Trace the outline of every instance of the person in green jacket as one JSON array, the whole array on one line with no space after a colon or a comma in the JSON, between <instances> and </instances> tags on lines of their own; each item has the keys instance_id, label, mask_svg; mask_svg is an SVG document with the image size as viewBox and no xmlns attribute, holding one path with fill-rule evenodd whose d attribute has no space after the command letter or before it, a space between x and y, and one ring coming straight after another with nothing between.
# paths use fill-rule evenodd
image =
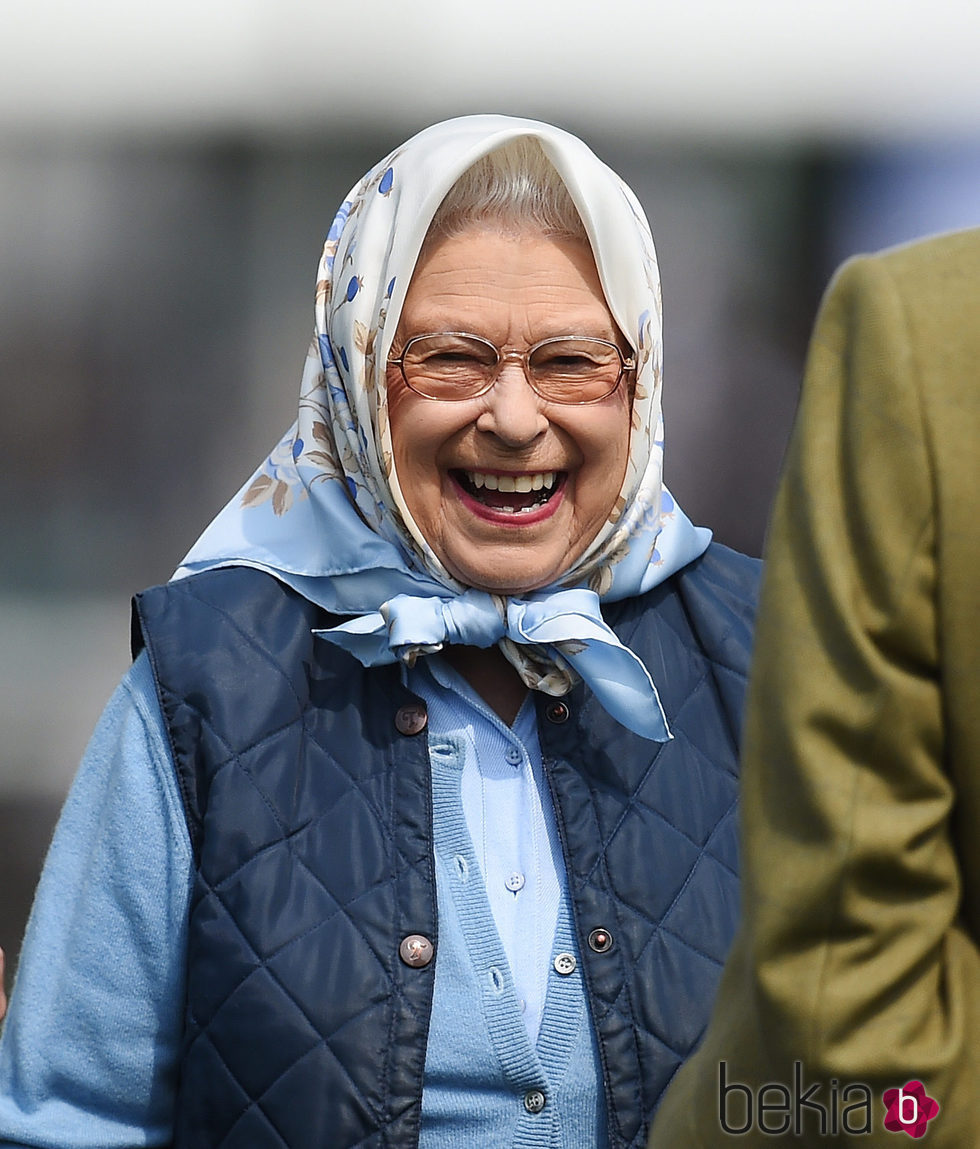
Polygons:
<instances>
[{"instance_id":1,"label":"person in green jacket","mask_svg":"<svg viewBox=\"0 0 980 1149\"><path fill-rule=\"evenodd\" d=\"M821 308L808 359L802 401L772 519L743 754L743 914L708 1030L697 1054L677 1073L654 1124L649 1146L895 1146L895 1133L924 1138L930 1149L980 1147L980 229L935 238L848 262L837 275Z\"/></svg>"}]
</instances>

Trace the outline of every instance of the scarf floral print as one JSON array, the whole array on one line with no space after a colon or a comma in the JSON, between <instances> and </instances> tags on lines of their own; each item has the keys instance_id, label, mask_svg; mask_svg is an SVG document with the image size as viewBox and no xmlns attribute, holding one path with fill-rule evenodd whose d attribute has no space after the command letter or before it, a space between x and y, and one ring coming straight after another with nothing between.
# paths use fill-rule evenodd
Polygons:
<instances>
[{"instance_id":1,"label":"scarf floral print","mask_svg":"<svg viewBox=\"0 0 980 1149\"><path fill-rule=\"evenodd\" d=\"M218 566L251 565L267 571L334 614L353 617L321 635L369 665L432 653L449 641L488 646L496 641L529 687L560 696L582 676L616 719L648 738L669 738L654 684L639 659L622 645L602 620L598 603L644 593L705 551L711 532L692 525L662 485L663 434L660 408L662 361L660 280L653 240L642 209L630 189L576 137L541 122L484 114L445 121L419 133L376 165L350 192L328 232L319 267L315 298L315 333L303 374L297 420L246 484L201 536L174 577ZM562 179L584 222L610 312L634 348L637 364L629 457L621 493L597 537L558 583L514 600L465 587L447 572L410 516L395 472L386 400L385 363L427 227L450 187L475 161L521 135L535 137Z\"/></svg>"}]
</instances>

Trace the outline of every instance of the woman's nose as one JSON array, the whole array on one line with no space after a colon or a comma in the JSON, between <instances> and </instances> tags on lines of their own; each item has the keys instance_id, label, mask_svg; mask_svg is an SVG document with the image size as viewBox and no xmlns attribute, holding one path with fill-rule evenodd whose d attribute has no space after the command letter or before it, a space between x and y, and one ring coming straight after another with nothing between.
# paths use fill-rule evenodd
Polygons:
<instances>
[{"instance_id":1,"label":"woman's nose","mask_svg":"<svg viewBox=\"0 0 980 1149\"><path fill-rule=\"evenodd\" d=\"M494 385L485 396L486 407L477 418L476 425L479 430L494 434L509 446L518 447L529 444L547 429L548 420L542 410L542 401L529 384L522 363L510 362L503 366Z\"/></svg>"}]
</instances>

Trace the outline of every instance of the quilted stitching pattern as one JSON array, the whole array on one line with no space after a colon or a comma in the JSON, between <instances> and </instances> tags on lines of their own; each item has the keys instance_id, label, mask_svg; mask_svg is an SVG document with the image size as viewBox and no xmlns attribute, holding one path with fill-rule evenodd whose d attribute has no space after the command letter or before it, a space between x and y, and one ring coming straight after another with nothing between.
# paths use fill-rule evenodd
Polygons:
<instances>
[{"instance_id":1,"label":"quilted stitching pattern","mask_svg":"<svg viewBox=\"0 0 980 1149\"><path fill-rule=\"evenodd\" d=\"M679 578L679 595L665 589L606 613L627 644L643 656L657 683L675 739L658 747L619 727L610 732L595 701L580 686L569 700L572 719L559 728L549 725L542 712L539 724L567 858L579 934L585 939L594 927L608 928L616 942L604 955L583 947L586 975L605 1068L613 1146L642 1149L649 1123L670 1078L701 1038L737 919L736 811L738 722L746 681L757 564L744 567L744 582L726 583L710 555Z\"/></svg>"},{"instance_id":2,"label":"quilted stitching pattern","mask_svg":"<svg viewBox=\"0 0 980 1149\"><path fill-rule=\"evenodd\" d=\"M425 778L425 739L401 739L391 722L401 689L394 674L366 675L351 660L313 642L311 610L262 576L257 595L254 572L233 571L192 579L140 603L159 688L197 827L198 872L191 913L188 1014L176 1143L213 1147L377 1146L413 1144L433 970L410 970L397 959L397 942L410 931L435 935L433 880L428 849L428 789L423 785L408 794L400 779ZM202 652L218 651L217 664L200 677L217 685L206 693L187 691L183 644L188 634L200 636ZM318 1097L331 1102L297 1106L296 1099ZM227 699L248 699L248 707L229 705ZM223 604L231 599L242 608L230 613ZM365 1058L366 1040L377 1052Z\"/></svg>"}]
</instances>

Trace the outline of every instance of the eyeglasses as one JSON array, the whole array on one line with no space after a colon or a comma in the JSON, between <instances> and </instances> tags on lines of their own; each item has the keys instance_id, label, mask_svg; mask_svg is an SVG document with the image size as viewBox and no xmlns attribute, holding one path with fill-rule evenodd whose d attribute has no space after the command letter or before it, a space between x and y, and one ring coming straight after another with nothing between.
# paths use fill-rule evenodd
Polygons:
<instances>
[{"instance_id":1,"label":"eyeglasses","mask_svg":"<svg viewBox=\"0 0 980 1149\"><path fill-rule=\"evenodd\" d=\"M624 356L617 344L601 339L571 335L544 339L524 352L503 352L487 339L464 332L424 333L409 339L398 358L389 357L388 363L399 366L407 386L421 396L439 401L464 401L481 396L492 388L504 364L509 361L521 362L529 385L543 399L550 402L569 404L593 403L612 395L626 372L635 369L635 360Z\"/></svg>"}]
</instances>

